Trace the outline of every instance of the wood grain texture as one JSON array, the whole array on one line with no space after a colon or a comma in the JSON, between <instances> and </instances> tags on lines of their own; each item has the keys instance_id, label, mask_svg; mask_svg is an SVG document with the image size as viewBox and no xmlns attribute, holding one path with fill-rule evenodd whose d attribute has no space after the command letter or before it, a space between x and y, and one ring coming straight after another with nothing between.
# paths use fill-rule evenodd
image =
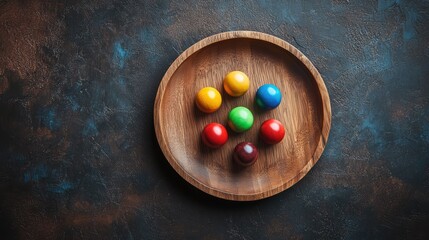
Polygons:
<instances>
[{"instance_id":1,"label":"wood grain texture","mask_svg":"<svg viewBox=\"0 0 429 240\"><path fill-rule=\"evenodd\" d=\"M331 112L329 96L321 76L307 57L290 44L276 37L258 32L244 31L235 31L222 33L205 38L184 51L173 63L167 71L160 84L155 102L154 117L156 134L163 153L173 168L185 179L194 186L211 195L229 200L246 201L262 199L278 193L290 187L300 180L314 165L322 154L329 134L331 122ZM241 134L233 133L229 128L230 138L226 145L219 149L211 150L201 144L200 135L205 125L211 122L217 122L226 125L228 112L235 106L246 106L254 113L255 121L251 130ZM276 84L282 92L283 100L279 107L270 111L264 111L254 106L254 96L258 87L267 83ZM217 112L210 114L201 113L195 106L194 99L198 90L207 86L215 87L222 93L223 101L221 108ZM251 83L249 91L242 97L232 98L225 93L222 87L223 77L229 72L235 70L243 71L249 76ZM286 128L286 136L282 142L273 146L264 145L258 138L259 125L268 118L274 118L280 120ZM256 144L259 150L259 159L253 166L245 168L237 167L232 160L233 148L241 141L250 141Z\"/></svg>"}]
</instances>

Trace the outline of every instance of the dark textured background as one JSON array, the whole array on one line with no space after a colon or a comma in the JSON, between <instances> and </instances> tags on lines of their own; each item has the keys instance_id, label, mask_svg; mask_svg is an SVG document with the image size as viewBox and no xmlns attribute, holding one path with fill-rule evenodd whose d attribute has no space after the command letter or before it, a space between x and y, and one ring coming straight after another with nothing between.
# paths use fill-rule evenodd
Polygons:
<instances>
[{"instance_id":1,"label":"dark textured background","mask_svg":"<svg viewBox=\"0 0 429 240\"><path fill-rule=\"evenodd\" d=\"M425 239L429 230L429 2L393 0L367 1L290 1L278 4L267 1L90 1L22 1L0 1L0 239L154 239L286 239ZM321 159L305 178L289 190L266 200L245 203L217 200L190 186L173 171L161 153L153 129L153 104L159 82L170 64L185 49L204 37L227 30L253 30L275 35L293 44L311 59L323 77L330 95L333 115L329 141Z\"/></svg>"}]
</instances>

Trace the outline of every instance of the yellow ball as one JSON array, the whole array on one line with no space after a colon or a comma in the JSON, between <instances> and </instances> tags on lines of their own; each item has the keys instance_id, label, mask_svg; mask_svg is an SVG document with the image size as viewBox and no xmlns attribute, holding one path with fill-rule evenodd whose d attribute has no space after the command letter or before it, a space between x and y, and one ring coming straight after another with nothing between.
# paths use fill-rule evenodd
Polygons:
<instances>
[{"instance_id":1,"label":"yellow ball","mask_svg":"<svg viewBox=\"0 0 429 240\"><path fill-rule=\"evenodd\" d=\"M244 73L240 71L232 71L225 76L223 84L225 91L230 95L234 97L236 97L240 96L244 94L248 91L250 83L249 80L248 76Z\"/></svg>"},{"instance_id":2,"label":"yellow ball","mask_svg":"<svg viewBox=\"0 0 429 240\"><path fill-rule=\"evenodd\" d=\"M202 112L209 113L215 112L221 106L222 100L221 96L219 92L219 91L212 87L205 87L200 90L197 94L196 99L196 104L197 106Z\"/></svg>"}]
</instances>

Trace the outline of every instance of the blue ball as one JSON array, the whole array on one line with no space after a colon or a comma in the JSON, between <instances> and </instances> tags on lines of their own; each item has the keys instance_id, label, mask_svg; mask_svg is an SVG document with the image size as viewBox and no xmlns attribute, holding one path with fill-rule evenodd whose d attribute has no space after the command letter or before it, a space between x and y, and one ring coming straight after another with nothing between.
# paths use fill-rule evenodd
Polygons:
<instances>
[{"instance_id":1,"label":"blue ball","mask_svg":"<svg viewBox=\"0 0 429 240\"><path fill-rule=\"evenodd\" d=\"M282 95L279 89L275 85L271 84L267 84L260 86L256 93L255 99L256 103L260 108L268 110L276 108L280 103L282 98Z\"/></svg>"}]
</instances>

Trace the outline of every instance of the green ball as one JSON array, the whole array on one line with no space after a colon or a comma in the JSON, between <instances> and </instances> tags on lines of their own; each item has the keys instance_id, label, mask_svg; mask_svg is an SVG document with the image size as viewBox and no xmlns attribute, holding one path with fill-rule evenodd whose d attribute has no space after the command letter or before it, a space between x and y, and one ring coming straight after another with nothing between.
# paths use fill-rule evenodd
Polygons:
<instances>
[{"instance_id":1,"label":"green ball","mask_svg":"<svg viewBox=\"0 0 429 240\"><path fill-rule=\"evenodd\" d=\"M243 132L249 130L253 125L254 120L253 115L251 111L245 107L240 106L234 108L229 112L228 119L228 124L233 131L238 132Z\"/></svg>"}]
</instances>

